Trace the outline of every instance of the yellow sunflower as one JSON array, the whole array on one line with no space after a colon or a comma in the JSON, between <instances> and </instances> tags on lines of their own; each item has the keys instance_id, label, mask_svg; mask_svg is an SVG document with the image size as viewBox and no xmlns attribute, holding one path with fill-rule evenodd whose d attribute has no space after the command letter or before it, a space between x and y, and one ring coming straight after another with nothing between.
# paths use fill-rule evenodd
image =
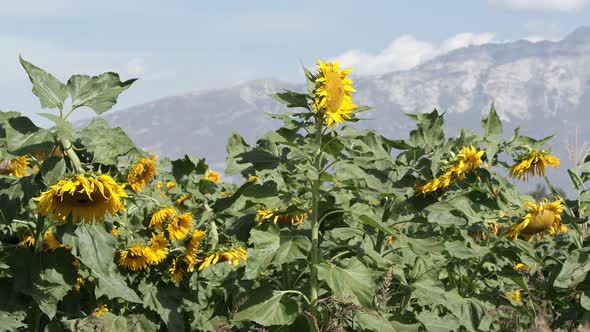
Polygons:
<instances>
[{"instance_id":1,"label":"yellow sunflower","mask_svg":"<svg viewBox=\"0 0 590 332\"><path fill-rule=\"evenodd\" d=\"M505 296L510 299L517 302L521 302L521 291L519 290L517 290L511 293L506 293Z\"/></svg>"},{"instance_id":2,"label":"yellow sunflower","mask_svg":"<svg viewBox=\"0 0 590 332\"><path fill-rule=\"evenodd\" d=\"M529 271L530 267L523 263L518 263L512 268L516 271L522 273Z\"/></svg>"},{"instance_id":3,"label":"yellow sunflower","mask_svg":"<svg viewBox=\"0 0 590 332\"><path fill-rule=\"evenodd\" d=\"M204 237L206 235L206 231L199 230L195 230L186 246L185 257L184 259L188 266L187 271L192 272L197 264L203 261L197 257L198 252L201 241Z\"/></svg>"},{"instance_id":4,"label":"yellow sunflower","mask_svg":"<svg viewBox=\"0 0 590 332\"><path fill-rule=\"evenodd\" d=\"M544 149L542 150L533 150L518 157L517 158L515 164L511 166L509 174L512 177L526 181L528 180L528 176L536 176L534 175L544 176L546 167L549 166L556 168L559 166L560 162L558 158L550 154L549 150Z\"/></svg>"},{"instance_id":5,"label":"yellow sunflower","mask_svg":"<svg viewBox=\"0 0 590 332\"><path fill-rule=\"evenodd\" d=\"M219 251L215 253L211 254L205 258L203 260L198 270L201 271L205 268L210 265L214 265L218 263L227 261L231 265L235 268L239 264L240 260L246 261L247 259L246 252L243 248L239 247L238 248L226 250Z\"/></svg>"},{"instance_id":6,"label":"yellow sunflower","mask_svg":"<svg viewBox=\"0 0 590 332\"><path fill-rule=\"evenodd\" d=\"M170 189L176 187L176 183L172 181L167 181L166 185L166 189Z\"/></svg>"},{"instance_id":7,"label":"yellow sunflower","mask_svg":"<svg viewBox=\"0 0 590 332\"><path fill-rule=\"evenodd\" d=\"M125 210L121 200L128 196L122 186L118 184L108 175L78 175L71 178L61 180L56 184L50 186L48 190L44 192L38 197L34 198L37 203L38 212L42 215L47 216L51 214L58 220L65 222L67 217L71 215L74 223L80 220L89 223L96 221L103 221L106 214L108 213L112 215L121 210Z\"/></svg>"},{"instance_id":8,"label":"yellow sunflower","mask_svg":"<svg viewBox=\"0 0 590 332\"><path fill-rule=\"evenodd\" d=\"M210 181L216 183L216 184L220 182L220 178L221 178L220 174L212 170L207 170L206 174L205 175L205 179Z\"/></svg>"},{"instance_id":9,"label":"yellow sunflower","mask_svg":"<svg viewBox=\"0 0 590 332\"><path fill-rule=\"evenodd\" d=\"M148 265L148 258L146 254L146 248L140 245L136 244L131 246L125 250L119 250L119 256L118 265L122 266L133 271L144 270Z\"/></svg>"},{"instance_id":10,"label":"yellow sunflower","mask_svg":"<svg viewBox=\"0 0 590 332\"><path fill-rule=\"evenodd\" d=\"M22 244L29 247L33 247L35 243L35 238L33 234L32 234L28 231L27 231L22 235L21 240L21 244Z\"/></svg>"},{"instance_id":11,"label":"yellow sunflower","mask_svg":"<svg viewBox=\"0 0 590 332\"><path fill-rule=\"evenodd\" d=\"M178 215L170 222L167 228L169 235L170 240L183 240L188 234L194 223L192 215L190 212Z\"/></svg>"},{"instance_id":12,"label":"yellow sunflower","mask_svg":"<svg viewBox=\"0 0 590 332\"><path fill-rule=\"evenodd\" d=\"M28 175L30 172L30 161L29 157L25 156L20 156L22 157L17 157L9 161L5 162L4 169L0 170L0 174L4 175L8 175L16 177L22 177Z\"/></svg>"},{"instance_id":13,"label":"yellow sunflower","mask_svg":"<svg viewBox=\"0 0 590 332\"><path fill-rule=\"evenodd\" d=\"M513 226L507 236L511 237L515 239L521 234L526 240L530 240L531 236L538 234L542 236L548 233L553 234L564 231L564 229L561 224L561 214L563 210L562 200L557 200L550 202L545 200L538 204L534 202L525 202L523 207L527 212L527 213L521 222Z\"/></svg>"},{"instance_id":14,"label":"yellow sunflower","mask_svg":"<svg viewBox=\"0 0 590 332\"><path fill-rule=\"evenodd\" d=\"M177 198L176 201L177 206L182 210L186 210L188 208L185 204L186 201L192 199L192 195L190 194L184 194Z\"/></svg>"},{"instance_id":15,"label":"yellow sunflower","mask_svg":"<svg viewBox=\"0 0 590 332\"><path fill-rule=\"evenodd\" d=\"M313 108L317 111L324 111L326 124L330 128L345 122L350 119L350 115L357 106L353 103L352 94L355 90L351 85L353 81L346 77L353 69L340 70L338 62L323 62L318 60L317 62L319 69L315 82L316 86L314 91L313 104Z\"/></svg>"},{"instance_id":16,"label":"yellow sunflower","mask_svg":"<svg viewBox=\"0 0 590 332\"><path fill-rule=\"evenodd\" d=\"M261 180L258 176L254 175L253 175L249 177L248 176L247 182L248 182L252 183L257 184L261 182Z\"/></svg>"},{"instance_id":17,"label":"yellow sunflower","mask_svg":"<svg viewBox=\"0 0 590 332\"><path fill-rule=\"evenodd\" d=\"M465 174L474 169L479 167L482 163L481 157L483 156L484 152L483 150L478 151L474 146L470 145L469 147L463 146L458 156L458 161L456 170L456 174L460 177L464 177Z\"/></svg>"},{"instance_id":18,"label":"yellow sunflower","mask_svg":"<svg viewBox=\"0 0 590 332\"><path fill-rule=\"evenodd\" d=\"M169 241L164 237L164 233L156 234L152 233L152 238L149 244L145 249L145 255L149 264L158 264L165 259L168 254L169 250Z\"/></svg>"},{"instance_id":19,"label":"yellow sunflower","mask_svg":"<svg viewBox=\"0 0 590 332\"><path fill-rule=\"evenodd\" d=\"M161 229L164 223L172 218L177 215L177 212L175 208L171 207L165 207L160 209L153 213L152 217L151 217L149 226Z\"/></svg>"},{"instance_id":20,"label":"yellow sunflower","mask_svg":"<svg viewBox=\"0 0 590 332\"><path fill-rule=\"evenodd\" d=\"M288 225L297 223L302 224L307 215L305 214L301 214L295 215L291 214L279 213L272 210L262 208L257 210L256 219L258 225L262 224L265 220L271 220L273 223L281 225Z\"/></svg>"},{"instance_id":21,"label":"yellow sunflower","mask_svg":"<svg viewBox=\"0 0 590 332\"><path fill-rule=\"evenodd\" d=\"M186 271L183 262L180 258L177 258L173 260L171 265L169 269L169 272L173 281L177 284L181 282L184 277Z\"/></svg>"},{"instance_id":22,"label":"yellow sunflower","mask_svg":"<svg viewBox=\"0 0 590 332\"><path fill-rule=\"evenodd\" d=\"M104 304L100 304L97 309L95 313L96 317L100 317L103 313L108 312L109 312L108 306Z\"/></svg>"},{"instance_id":23,"label":"yellow sunflower","mask_svg":"<svg viewBox=\"0 0 590 332\"><path fill-rule=\"evenodd\" d=\"M147 158L141 158L132 168L127 175L127 179L129 183L135 192L139 192L152 181L157 173L157 167L156 163L153 159Z\"/></svg>"},{"instance_id":24,"label":"yellow sunflower","mask_svg":"<svg viewBox=\"0 0 590 332\"><path fill-rule=\"evenodd\" d=\"M44 251L49 252L53 251L62 246L62 244L55 236L52 231L48 231L44 233L43 240L43 247Z\"/></svg>"}]
</instances>

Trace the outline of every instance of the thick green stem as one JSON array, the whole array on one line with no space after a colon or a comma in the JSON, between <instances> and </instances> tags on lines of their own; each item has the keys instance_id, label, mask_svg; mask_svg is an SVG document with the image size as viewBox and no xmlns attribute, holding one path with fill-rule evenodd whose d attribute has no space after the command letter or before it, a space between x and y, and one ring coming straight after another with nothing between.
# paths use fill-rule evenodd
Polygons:
<instances>
[{"instance_id":1,"label":"thick green stem","mask_svg":"<svg viewBox=\"0 0 590 332\"><path fill-rule=\"evenodd\" d=\"M83 166L82 168L81 162L75 151L74 151L72 143L67 139L65 138L59 137L60 144L61 144L64 150L64 154L67 156L70 161L72 166L77 173L83 173L84 171Z\"/></svg>"},{"instance_id":2,"label":"thick green stem","mask_svg":"<svg viewBox=\"0 0 590 332\"><path fill-rule=\"evenodd\" d=\"M316 142L318 149L315 156L314 165L315 169L317 172L317 178L313 180L312 189L312 204L311 227L311 263L310 270L311 274L310 279L310 299L312 303L317 300L318 294L318 277L317 266L320 262L319 233L319 208L320 196L319 192L320 188L321 164L321 157L322 152L321 148L322 142L322 120L320 116L316 120Z\"/></svg>"},{"instance_id":3,"label":"thick green stem","mask_svg":"<svg viewBox=\"0 0 590 332\"><path fill-rule=\"evenodd\" d=\"M290 289L291 285L290 280L290 273L288 264L284 263L281 265L283 284L283 289L286 290Z\"/></svg>"}]
</instances>

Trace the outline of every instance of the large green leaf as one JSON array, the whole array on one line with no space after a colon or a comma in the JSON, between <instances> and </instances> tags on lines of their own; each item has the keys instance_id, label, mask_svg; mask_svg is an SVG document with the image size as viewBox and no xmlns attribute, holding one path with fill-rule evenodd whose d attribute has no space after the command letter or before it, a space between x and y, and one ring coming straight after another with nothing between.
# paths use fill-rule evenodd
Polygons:
<instances>
[{"instance_id":1,"label":"large green leaf","mask_svg":"<svg viewBox=\"0 0 590 332\"><path fill-rule=\"evenodd\" d=\"M74 108L84 107L88 107L94 110L97 114L101 114L112 108L117 101L118 96L132 84L137 79L133 79L121 82L118 74L110 72L106 72L97 76L75 75L70 78L67 83L67 88L72 100Z\"/></svg>"},{"instance_id":2,"label":"large green leaf","mask_svg":"<svg viewBox=\"0 0 590 332\"><path fill-rule=\"evenodd\" d=\"M373 277L373 272L367 268L356 258L352 258L344 268L328 263L323 263L318 265L318 278L326 283L333 292L335 297L344 302L350 302L368 307L372 307L372 299L376 290L376 286Z\"/></svg>"},{"instance_id":3,"label":"large green leaf","mask_svg":"<svg viewBox=\"0 0 590 332\"><path fill-rule=\"evenodd\" d=\"M496 136L501 137L503 134L502 124L500 119L496 111L494 104L492 103L488 116L488 117L482 120L482 125L484 132L485 136Z\"/></svg>"},{"instance_id":4,"label":"large green leaf","mask_svg":"<svg viewBox=\"0 0 590 332\"><path fill-rule=\"evenodd\" d=\"M435 150L435 148L440 147L444 144L445 138L445 121L443 115L440 115L436 109L432 112L423 114L406 114L417 121L417 129L411 131L409 135L408 143L415 147L422 148L427 152L431 152Z\"/></svg>"},{"instance_id":5,"label":"large green leaf","mask_svg":"<svg viewBox=\"0 0 590 332\"><path fill-rule=\"evenodd\" d=\"M157 287L153 284L146 281L142 280L138 288L143 297L143 303L144 307L151 309L157 312L170 331L182 331L185 329L183 316L180 312L179 308L182 301L182 292L179 288L170 286Z\"/></svg>"},{"instance_id":6,"label":"large green leaf","mask_svg":"<svg viewBox=\"0 0 590 332\"><path fill-rule=\"evenodd\" d=\"M70 230L64 233L62 239L63 243L72 246L72 253L78 256L83 264L91 270L92 274L98 281L98 285L95 291L96 298L105 295L109 298L121 298L131 302L142 303L142 301L132 289L127 286L122 275L117 271L117 267L114 262L116 248L117 242L115 237L108 233L102 225L92 225L80 224L74 231Z\"/></svg>"},{"instance_id":7,"label":"large green leaf","mask_svg":"<svg viewBox=\"0 0 590 332\"><path fill-rule=\"evenodd\" d=\"M311 243L307 236L301 235L297 235L286 232L281 232L280 239L280 245L275 255L274 261L278 264L286 263L294 261L298 259L306 259L308 255L311 248Z\"/></svg>"},{"instance_id":8,"label":"large green leaf","mask_svg":"<svg viewBox=\"0 0 590 332\"><path fill-rule=\"evenodd\" d=\"M269 287L264 287L255 290L249 295L247 301L234 316L233 319L237 321L253 321L263 326L282 325L287 325L292 323L297 317L300 309L298 302L288 296L286 291L279 291L273 290Z\"/></svg>"},{"instance_id":9,"label":"large green leaf","mask_svg":"<svg viewBox=\"0 0 590 332\"><path fill-rule=\"evenodd\" d=\"M586 251L587 249L572 251L564 263L560 272L554 282L554 287L565 288L573 288L584 280L590 270L590 257Z\"/></svg>"},{"instance_id":10,"label":"large green leaf","mask_svg":"<svg viewBox=\"0 0 590 332\"><path fill-rule=\"evenodd\" d=\"M39 99L42 108L56 108L63 109L63 104L67 97L66 86L53 76L42 69L26 61L20 56L20 62L27 73L33 85L32 91Z\"/></svg>"},{"instance_id":11,"label":"large green leaf","mask_svg":"<svg viewBox=\"0 0 590 332\"><path fill-rule=\"evenodd\" d=\"M9 331L16 331L27 326L23 321L27 315L23 312L13 313L10 312L0 311L0 332Z\"/></svg>"},{"instance_id":12,"label":"large green leaf","mask_svg":"<svg viewBox=\"0 0 590 332\"><path fill-rule=\"evenodd\" d=\"M100 118L95 118L87 127L80 132L80 140L87 150L93 154L93 162L108 165L116 165L118 156L124 155L136 148L131 139L127 136L121 128L111 128L105 120Z\"/></svg>"},{"instance_id":13,"label":"large green leaf","mask_svg":"<svg viewBox=\"0 0 590 332\"><path fill-rule=\"evenodd\" d=\"M246 264L245 277L247 279L254 279L272 263L275 255L280 245L280 237L278 229L275 227L271 227L266 231L256 229L252 229L249 241L253 248L249 249L247 254L248 258L248 264Z\"/></svg>"},{"instance_id":14,"label":"large green leaf","mask_svg":"<svg viewBox=\"0 0 590 332\"><path fill-rule=\"evenodd\" d=\"M48 131L38 127L28 118L23 116L24 117L15 117L7 120L6 126L4 126L6 137L6 147L9 152L14 155L24 155L36 150L48 150L53 144L53 135Z\"/></svg>"},{"instance_id":15,"label":"large green leaf","mask_svg":"<svg viewBox=\"0 0 590 332\"><path fill-rule=\"evenodd\" d=\"M363 331L388 332L396 332L396 331L386 318L382 316L376 312L364 312L360 311L355 314L354 319L355 324L357 328Z\"/></svg>"}]
</instances>

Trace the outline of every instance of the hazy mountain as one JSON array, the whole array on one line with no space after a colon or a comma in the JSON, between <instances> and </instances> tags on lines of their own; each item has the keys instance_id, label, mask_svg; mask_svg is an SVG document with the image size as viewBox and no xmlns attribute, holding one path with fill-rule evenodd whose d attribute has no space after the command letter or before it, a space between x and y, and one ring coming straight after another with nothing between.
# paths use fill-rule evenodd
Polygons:
<instances>
[{"instance_id":1,"label":"hazy mountain","mask_svg":"<svg viewBox=\"0 0 590 332\"><path fill-rule=\"evenodd\" d=\"M559 135L554 141L554 152L563 159L567 159L562 143L567 134L571 140L575 128L579 129L582 142L589 137L588 126L590 102L590 27L582 27L558 42L545 41L534 43L522 40L508 43L479 45L456 50L427 62L410 70L393 72L379 76L355 77L355 102L375 107L364 116L372 119L362 125L377 129L387 136L394 138L405 137L410 124L403 112L428 112L435 108L448 114L447 122L450 133L461 127L479 129L482 116L486 114L492 100L506 126L505 131L519 125L524 133L538 138L555 133ZM222 164L225 157L225 146L229 133L236 129L250 142L278 124L264 113L281 111L283 107L267 95L287 89L302 90L302 85L270 79L260 79L225 89L197 92L164 98L104 116L112 125L121 126L140 146L163 156L177 157L185 153L207 157L212 164ZM558 181L565 187L565 181L562 176Z\"/></svg>"}]
</instances>

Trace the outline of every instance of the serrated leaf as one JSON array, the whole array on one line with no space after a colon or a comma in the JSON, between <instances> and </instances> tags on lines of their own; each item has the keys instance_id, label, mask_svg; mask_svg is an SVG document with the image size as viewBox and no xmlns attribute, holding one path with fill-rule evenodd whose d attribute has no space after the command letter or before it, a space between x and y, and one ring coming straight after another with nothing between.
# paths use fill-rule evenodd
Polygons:
<instances>
[{"instance_id":1,"label":"serrated leaf","mask_svg":"<svg viewBox=\"0 0 590 332\"><path fill-rule=\"evenodd\" d=\"M101 114L111 109L116 104L118 96L125 90L130 87L132 83L137 79L133 79L121 82L118 74L111 72L107 72L97 76L79 75L75 75L70 78L67 83L67 90L73 102L73 108L86 107L93 109L97 114Z\"/></svg>"},{"instance_id":2,"label":"serrated leaf","mask_svg":"<svg viewBox=\"0 0 590 332\"><path fill-rule=\"evenodd\" d=\"M233 319L237 321L253 321L263 326L284 325L291 324L297 318L299 311L299 306L297 302L289 297L287 292L273 290L267 286L253 291L246 302L234 316Z\"/></svg>"},{"instance_id":3,"label":"serrated leaf","mask_svg":"<svg viewBox=\"0 0 590 332\"><path fill-rule=\"evenodd\" d=\"M298 107L308 108L308 95L291 91L284 91L286 92L272 94L271 96L272 98L290 108Z\"/></svg>"},{"instance_id":4,"label":"serrated leaf","mask_svg":"<svg viewBox=\"0 0 590 332\"><path fill-rule=\"evenodd\" d=\"M376 289L372 271L367 268L356 258L352 258L344 268L332 264L324 263L317 265L319 279L324 281L331 289L335 297L345 302L350 302L368 307L372 307L372 299Z\"/></svg>"},{"instance_id":5,"label":"serrated leaf","mask_svg":"<svg viewBox=\"0 0 590 332\"><path fill-rule=\"evenodd\" d=\"M503 135L502 123L496 111L494 104L492 103L488 116L488 117L482 120L482 126L486 137L495 136L502 137Z\"/></svg>"},{"instance_id":6,"label":"serrated leaf","mask_svg":"<svg viewBox=\"0 0 590 332\"><path fill-rule=\"evenodd\" d=\"M21 57L19 57L21 64L27 73L33 85L32 91L39 99L42 108L56 108L63 109L63 104L67 97L66 86L56 78L42 69L28 62Z\"/></svg>"},{"instance_id":7,"label":"serrated leaf","mask_svg":"<svg viewBox=\"0 0 590 332\"><path fill-rule=\"evenodd\" d=\"M295 235L287 233L281 233L280 240L280 245L276 252L274 260L277 264L281 264L291 262L300 259L306 259L308 255L311 248L311 243L307 236L299 235Z\"/></svg>"},{"instance_id":8,"label":"serrated leaf","mask_svg":"<svg viewBox=\"0 0 590 332\"><path fill-rule=\"evenodd\" d=\"M85 146L87 150L93 154L93 162L108 165L116 165L118 162L117 157L124 155L136 148L132 141L121 128L111 128L105 120L100 118L94 118L87 127L80 132L80 142Z\"/></svg>"}]
</instances>

